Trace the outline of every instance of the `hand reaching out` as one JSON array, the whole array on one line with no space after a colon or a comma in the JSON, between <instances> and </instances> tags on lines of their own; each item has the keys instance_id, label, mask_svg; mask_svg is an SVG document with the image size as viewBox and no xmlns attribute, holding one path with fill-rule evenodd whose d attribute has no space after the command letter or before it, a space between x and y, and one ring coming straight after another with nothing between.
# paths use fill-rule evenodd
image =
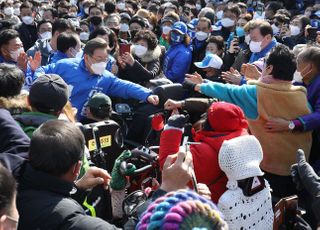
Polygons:
<instances>
[{"instance_id":1,"label":"hand reaching out","mask_svg":"<svg viewBox=\"0 0 320 230\"><path fill-rule=\"evenodd\" d=\"M37 51L34 56L34 58L31 57L31 56L28 58L29 64L31 68L31 69L33 72L38 68L40 67L42 58L40 51Z\"/></svg>"},{"instance_id":2,"label":"hand reaching out","mask_svg":"<svg viewBox=\"0 0 320 230\"><path fill-rule=\"evenodd\" d=\"M17 60L17 64L18 68L19 68L23 71L25 72L27 69L28 60L27 55L25 52L21 52L18 57Z\"/></svg>"},{"instance_id":3,"label":"hand reaching out","mask_svg":"<svg viewBox=\"0 0 320 230\"><path fill-rule=\"evenodd\" d=\"M229 83L237 85L240 85L241 83L242 76L241 75L238 71L231 67L230 70L231 71L223 72L221 74L221 78L222 76L223 80Z\"/></svg>"}]
</instances>

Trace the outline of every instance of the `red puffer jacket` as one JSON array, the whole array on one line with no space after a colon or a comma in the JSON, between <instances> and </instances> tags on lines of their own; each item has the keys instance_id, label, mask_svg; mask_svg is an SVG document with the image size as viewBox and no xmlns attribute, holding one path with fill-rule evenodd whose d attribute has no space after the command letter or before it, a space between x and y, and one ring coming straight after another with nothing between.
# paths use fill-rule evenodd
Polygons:
<instances>
[{"instance_id":1,"label":"red puffer jacket","mask_svg":"<svg viewBox=\"0 0 320 230\"><path fill-rule=\"evenodd\" d=\"M224 140L228 140L242 135L248 135L247 130L245 129L241 129L233 132L226 132L200 131L196 133L194 138L196 142L201 142L201 144L195 145L191 145L190 148L193 158L194 169L198 183L202 183L207 185L212 193L211 198L213 202L217 203L221 195L225 192L226 188L227 178L219 166L218 159L218 154L221 146ZM173 154L178 153L182 136L182 131L177 129L168 129L162 132L160 142L160 149L159 158L161 169L167 156Z\"/></svg>"}]
</instances>

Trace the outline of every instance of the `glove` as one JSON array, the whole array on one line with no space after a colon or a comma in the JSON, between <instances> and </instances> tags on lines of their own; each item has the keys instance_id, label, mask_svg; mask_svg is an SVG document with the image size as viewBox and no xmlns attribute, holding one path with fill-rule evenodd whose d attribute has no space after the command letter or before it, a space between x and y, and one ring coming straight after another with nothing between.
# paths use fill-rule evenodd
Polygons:
<instances>
[{"instance_id":1,"label":"glove","mask_svg":"<svg viewBox=\"0 0 320 230\"><path fill-rule=\"evenodd\" d=\"M167 125L172 127L179 128L180 128L180 129L184 127L186 122L188 119L189 118L184 115L180 114L176 114L172 116L171 115L167 122Z\"/></svg>"},{"instance_id":2,"label":"glove","mask_svg":"<svg viewBox=\"0 0 320 230\"><path fill-rule=\"evenodd\" d=\"M125 188L127 184L127 180L125 175L120 171L121 163L122 162L130 158L132 154L131 153L130 151L123 151L121 155L117 158L113 167L111 175L110 187L114 190L121 190Z\"/></svg>"},{"instance_id":3,"label":"glove","mask_svg":"<svg viewBox=\"0 0 320 230\"><path fill-rule=\"evenodd\" d=\"M305 155L303 150L299 149L297 152L297 166L293 165L292 167L292 171L297 172L301 181L301 183L306 190L314 197L316 197L320 195L320 178L315 172L311 166L306 162Z\"/></svg>"},{"instance_id":4,"label":"glove","mask_svg":"<svg viewBox=\"0 0 320 230\"><path fill-rule=\"evenodd\" d=\"M186 89L188 91L194 91L194 89L196 85L196 84L188 80L186 80L182 83L183 89Z\"/></svg>"}]
</instances>

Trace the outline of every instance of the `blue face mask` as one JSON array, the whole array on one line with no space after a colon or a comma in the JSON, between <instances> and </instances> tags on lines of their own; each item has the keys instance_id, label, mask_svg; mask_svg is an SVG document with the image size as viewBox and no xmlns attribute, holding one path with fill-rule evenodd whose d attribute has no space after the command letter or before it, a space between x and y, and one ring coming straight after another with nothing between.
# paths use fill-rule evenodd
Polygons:
<instances>
[{"instance_id":1,"label":"blue face mask","mask_svg":"<svg viewBox=\"0 0 320 230\"><path fill-rule=\"evenodd\" d=\"M171 40L172 45L173 44L182 43L184 39L184 35L182 35L172 32L170 36Z\"/></svg>"}]
</instances>

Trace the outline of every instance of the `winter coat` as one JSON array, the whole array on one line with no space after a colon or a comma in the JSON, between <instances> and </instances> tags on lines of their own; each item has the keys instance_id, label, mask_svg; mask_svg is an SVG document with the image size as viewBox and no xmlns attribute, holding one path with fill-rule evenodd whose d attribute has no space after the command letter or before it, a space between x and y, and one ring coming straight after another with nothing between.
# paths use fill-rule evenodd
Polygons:
<instances>
[{"instance_id":1,"label":"winter coat","mask_svg":"<svg viewBox=\"0 0 320 230\"><path fill-rule=\"evenodd\" d=\"M72 195L73 199L71 198L70 193L74 184L63 181L58 178L39 171L34 170L25 159L27 160L30 140L10 114L8 110L0 108L0 162L14 175L18 182L17 206L19 213L19 230L30 229L117 229L115 227L98 218L91 217L86 215L82 207L74 200L83 201L84 193L79 190Z\"/></svg>"},{"instance_id":2,"label":"winter coat","mask_svg":"<svg viewBox=\"0 0 320 230\"><path fill-rule=\"evenodd\" d=\"M226 190L227 177L219 167L218 158L218 154L221 146L224 140L228 140L237 137L241 135L246 135L247 133L246 129L242 129L235 132L224 133L220 132L206 131L200 131L195 134L195 140L202 143L198 145L191 145L190 150L193 157L193 163L196 177L198 183L202 183L207 185L211 192L211 198L213 202L217 203L219 198ZM162 132L160 140L160 147L159 158L161 169L168 155L174 154L178 152L182 136L182 131L177 129L167 129Z\"/></svg>"},{"instance_id":3,"label":"winter coat","mask_svg":"<svg viewBox=\"0 0 320 230\"><path fill-rule=\"evenodd\" d=\"M62 77L64 81L68 84L70 92L70 100L73 106L77 108L78 111L77 116L78 121L80 121L86 117L86 110L85 108L90 98L96 93L101 92L107 95L125 98L132 98L143 101L146 101L151 92L145 88L133 83L116 78L113 74L106 70L102 75L91 74L87 69L83 57L82 59L72 58L61 60L59 62L38 68L35 73L35 78L45 73L48 74L57 74Z\"/></svg>"},{"instance_id":4,"label":"winter coat","mask_svg":"<svg viewBox=\"0 0 320 230\"><path fill-rule=\"evenodd\" d=\"M159 76L161 70L160 66L161 50L160 46L158 46L153 50L148 50L146 54L143 57L139 58L135 56L134 55L135 60L133 66L127 65L126 66L124 70L120 68L119 73L119 77L126 80L143 85L145 86L149 81ZM134 53L134 46L132 49L132 53Z\"/></svg>"},{"instance_id":5,"label":"winter coat","mask_svg":"<svg viewBox=\"0 0 320 230\"><path fill-rule=\"evenodd\" d=\"M172 45L166 53L164 59L163 71L165 76L170 80L175 83L181 83L184 81L185 75L189 70L192 59L192 54L191 47L188 47L184 44L178 44Z\"/></svg>"},{"instance_id":6,"label":"winter coat","mask_svg":"<svg viewBox=\"0 0 320 230\"><path fill-rule=\"evenodd\" d=\"M41 66L44 66L48 64L48 60L50 55L51 54L49 49L48 48L49 42L50 44L50 39L43 40L39 39L40 40L37 40L31 48L26 52L28 57L30 57L28 56L34 57L35 53L38 51L40 51L42 59L41 62ZM53 52L52 50L51 52Z\"/></svg>"},{"instance_id":7,"label":"winter coat","mask_svg":"<svg viewBox=\"0 0 320 230\"><path fill-rule=\"evenodd\" d=\"M20 215L19 222L19 230L30 229L74 229L78 230L83 229L117 229L116 227L99 218L86 215L84 210L79 203L70 196L71 191L74 187L72 183L64 181L56 177L34 169L31 165L26 164L22 174L19 180L17 203L17 207ZM76 197L81 201L84 196L81 195Z\"/></svg>"},{"instance_id":8,"label":"winter coat","mask_svg":"<svg viewBox=\"0 0 320 230\"><path fill-rule=\"evenodd\" d=\"M17 30L19 32L19 36L23 44L24 50L27 50L32 47L37 40L38 38L38 34L36 24L30 25L26 25L25 23L21 23Z\"/></svg>"}]
</instances>

